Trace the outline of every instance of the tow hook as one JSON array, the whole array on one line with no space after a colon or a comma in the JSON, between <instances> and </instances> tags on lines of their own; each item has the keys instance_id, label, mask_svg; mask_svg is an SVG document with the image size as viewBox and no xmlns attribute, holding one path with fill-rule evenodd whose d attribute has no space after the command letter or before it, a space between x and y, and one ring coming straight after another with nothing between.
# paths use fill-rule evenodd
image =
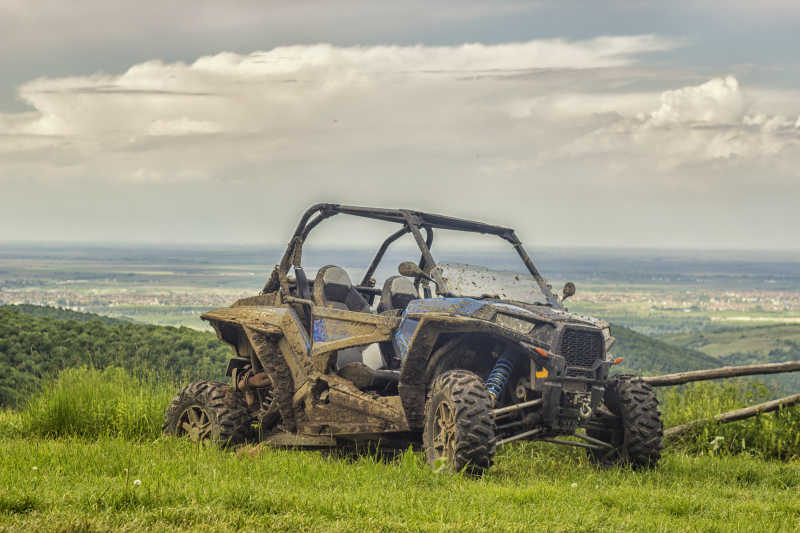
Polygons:
<instances>
[{"instance_id":1,"label":"tow hook","mask_svg":"<svg viewBox=\"0 0 800 533\"><path fill-rule=\"evenodd\" d=\"M593 412L591 405L591 400L589 395L580 397L579 414L580 418L584 420L590 418Z\"/></svg>"}]
</instances>

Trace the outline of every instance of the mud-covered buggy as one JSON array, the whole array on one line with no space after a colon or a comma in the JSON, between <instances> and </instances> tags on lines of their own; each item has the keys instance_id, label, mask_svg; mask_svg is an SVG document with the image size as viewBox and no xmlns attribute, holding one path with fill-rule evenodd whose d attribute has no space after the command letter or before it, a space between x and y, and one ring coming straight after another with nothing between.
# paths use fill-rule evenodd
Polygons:
<instances>
[{"instance_id":1,"label":"mud-covered buggy","mask_svg":"<svg viewBox=\"0 0 800 533\"><path fill-rule=\"evenodd\" d=\"M608 376L615 362L609 352L614 341L606 322L566 312L562 301L575 291L569 282L560 298L540 274L512 229L421 212L319 204L309 209L303 216L285 252L260 294L201 315L235 351L226 369L231 383L198 382L181 389L166 411L164 433L230 445L252 439L276 446L307 447L340 447L367 442L396 448L422 444L428 462L479 474L491 465L497 446L519 440L539 440L586 448L591 458L599 464L627 463L635 468L655 466L660 457L662 428L657 400L651 388L635 376ZM398 224L399 228L384 240L356 286L343 268L331 264L318 269L312 281L306 276L301 261L304 242L317 225L339 213ZM525 269L501 271L450 263L437 264L432 253L434 231L447 230L500 237L511 245ZM374 278L390 245L409 233L421 253L418 262L402 261L378 288Z\"/></svg>"}]
</instances>

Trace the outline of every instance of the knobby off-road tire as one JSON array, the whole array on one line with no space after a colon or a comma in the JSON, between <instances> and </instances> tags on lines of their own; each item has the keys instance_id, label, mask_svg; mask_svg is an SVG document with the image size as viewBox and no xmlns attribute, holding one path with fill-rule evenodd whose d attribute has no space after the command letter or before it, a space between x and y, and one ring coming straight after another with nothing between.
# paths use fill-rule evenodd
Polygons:
<instances>
[{"instance_id":1,"label":"knobby off-road tire","mask_svg":"<svg viewBox=\"0 0 800 533\"><path fill-rule=\"evenodd\" d=\"M444 460L447 469L454 471L464 470L473 475L479 475L491 466L496 449L495 424L491 412L491 401L482 379L474 373L463 370L452 370L444 373L435 379L429 392L425 408L425 416L423 432L423 445L428 463L433 467L439 467Z\"/></svg>"},{"instance_id":2,"label":"knobby off-road tire","mask_svg":"<svg viewBox=\"0 0 800 533\"><path fill-rule=\"evenodd\" d=\"M663 428L658 402L654 390L637 376L627 375L611 376L606 386L604 401L605 405L618 419L605 421L607 428L601 429L594 428L586 430L588 435L611 444L616 448L612 451L589 450L589 458L601 466L611 466L624 463L635 469L654 468L660 459L662 446Z\"/></svg>"},{"instance_id":3,"label":"knobby off-road tire","mask_svg":"<svg viewBox=\"0 0 800 533\"><path fill-rule=\"evenodd\" d=\"M166 410L163 431L166 436L186 436L195 441L209 441L223 446L239 444L244 441L251 429L252 416L248 411L247 406L240 394L236 393L229 385L216 382L200 381L185 386L173 399Z\"/></svg>"}]
</instances>

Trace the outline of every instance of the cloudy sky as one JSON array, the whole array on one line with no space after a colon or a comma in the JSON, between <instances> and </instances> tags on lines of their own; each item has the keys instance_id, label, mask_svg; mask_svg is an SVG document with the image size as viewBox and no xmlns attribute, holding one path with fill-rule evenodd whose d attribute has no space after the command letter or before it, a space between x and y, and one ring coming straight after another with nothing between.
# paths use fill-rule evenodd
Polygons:
<instances>
[{"instance_id":1,"label":"cloudy sky","mask_svg":"<svg viewBox=\"0 0 800 533\"><path fill-rule=\"evenodd\" d=\"M429 210L513 226L529 244L713 248L800 248L800 3L782 0L716 2L570 1L416 2L114 1L0 0L0 240L193 243L283 243L305 206L321 201Z\"/></svg>"}]
</instances>

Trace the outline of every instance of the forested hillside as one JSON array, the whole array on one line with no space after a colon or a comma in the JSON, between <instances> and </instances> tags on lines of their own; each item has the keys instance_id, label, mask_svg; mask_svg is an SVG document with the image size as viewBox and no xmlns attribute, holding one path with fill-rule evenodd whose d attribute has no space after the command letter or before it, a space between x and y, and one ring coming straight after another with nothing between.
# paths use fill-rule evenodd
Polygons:
<instances>
[{"instance_id":1,"label":"forested hillside","mask_svg":"<svg viewBox=\"0 0 800 533\"><path fill-rule=\"evenodd\" d=\"M107 325L132 322L131 320L123 318L115 318L87 312L82 312L56 307L27 304L9 304L11 305L1 306L0 309L7 309L24 313L32 316L52 318L60 320L72 320L80 322L99 321Z\"/></svg>"},{"instance_id":2,"label":"forested hillside","mask_svg":"<svg viewBox=\"0 0 800 533\"><path fill-rule=\"evenodd\" d=\"M611 351L617 357L622 357L624 360L620 367L620 371L655 375L658 374L718 367L724 365L720 360L697 350L677 346L643 335L625 327L612 325L611 333L617 339Z\"/></svg>"},{"instance_id":3,"label":"forested hillside","mask_svg":"<svg viewBox=\"0 0 800 533\"><path fill-rule=\"evenodd\" d=\"M54 376L60 369L85 365L100 368L118 366L133 372L162 373L166 376L178 379L189 377L218 378L224 373L225 365L231 353L229 348L218 340L213 334L189 329L128 323L117 321L105 323L91 315L89 321L65 320L33 315L10 307L0 307L0 406L17 404L27 391L37 388L41 379ZM34 306L25 306L38 314L53 313ZM71 319L82 314L69 311Z\"/></svg>"}]
</instances>

